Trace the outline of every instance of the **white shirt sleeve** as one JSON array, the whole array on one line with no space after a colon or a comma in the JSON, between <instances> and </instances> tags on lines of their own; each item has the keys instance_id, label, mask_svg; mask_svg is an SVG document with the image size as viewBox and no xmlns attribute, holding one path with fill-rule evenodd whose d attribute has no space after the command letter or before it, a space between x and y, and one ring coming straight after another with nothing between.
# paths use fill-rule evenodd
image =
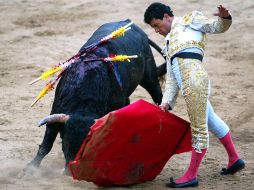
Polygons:
<instances>
[{"instance_id":1,"label":"white shirt sleeve","mask_svg":"<svg viewBox=\"0 0 254 190\"><path fill-rule=\"evenodd\" d=\"M167 68L166 79L165 90L163 96L162 103L168 103L173 110L173 108L176 102L177 97L179 90L179 88L173 72L171 66L170 60L167 59Z\"/></svg>"}]
</instances>

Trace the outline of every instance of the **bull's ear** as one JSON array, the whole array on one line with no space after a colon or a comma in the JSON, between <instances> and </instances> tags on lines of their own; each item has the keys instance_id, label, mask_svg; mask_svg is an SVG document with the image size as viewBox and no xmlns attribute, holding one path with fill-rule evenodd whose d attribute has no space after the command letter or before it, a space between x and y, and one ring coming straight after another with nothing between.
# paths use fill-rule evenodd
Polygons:
<instances>
[{"instance_id":1,"label":"bull's ear","mask_svg":"<svg viewBox=\"0 0 254 190\"><path fill-rule=\"evenodd\" d=\"M46 124L59 123L66 123L68 121L69 117L69 115L63 114L55 114L47 116L39 122L38 127L39 127Z\"/></svg>"}]
</instances>

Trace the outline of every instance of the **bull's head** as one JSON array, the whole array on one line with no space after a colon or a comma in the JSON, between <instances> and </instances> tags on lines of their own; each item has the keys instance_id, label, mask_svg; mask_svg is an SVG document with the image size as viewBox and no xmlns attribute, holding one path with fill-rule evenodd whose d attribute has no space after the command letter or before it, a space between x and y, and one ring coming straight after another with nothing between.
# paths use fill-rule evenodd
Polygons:
<instances>
[{"instance_id":1,"label":"bull's head","mask_svg":"<svg viewBox=\"0 0 254 190\"><path fill-rule=\"evenodd\" d=\"M74 159L76 154L90 130L90 128L96 121L93 117L88 114L90 116L83 116L83 114L78 113L67 115L68 114L64 114L60 113L62 114L53 114L46 117L39 122L39 126L45 125L46 124L48 128L57 129L55 130L59 131L62 139L62 148L65 156L66 162L67 165L69 161Z\"/></svg>"},{"instance_id":2,"label":"bull's head","mask_svg":"<svg viewBox=\"0 0 254 190\"><path fill-rule=\"evenodd\" d=\"M47 116L39 122L38 126L47 125L46 131L49 130L45 135L44 139L42 143L39 147L37 154L33 160L27 164L27 165L18 175L19 179L23 177L27 174L33 174L35 170L40 164L42 160L50 151L53 145L54 140L58 133L58 131L62 131L61 139L62 137L62 147L64 154L66 162L64 173L69 175L68 164L69 160L73 160L82 143L89 131L91 127L97 120L90 117L81 116L78 114L69 114L71 115L63 114L53 114L48 116Z\"/></svg>"}]
</instances>

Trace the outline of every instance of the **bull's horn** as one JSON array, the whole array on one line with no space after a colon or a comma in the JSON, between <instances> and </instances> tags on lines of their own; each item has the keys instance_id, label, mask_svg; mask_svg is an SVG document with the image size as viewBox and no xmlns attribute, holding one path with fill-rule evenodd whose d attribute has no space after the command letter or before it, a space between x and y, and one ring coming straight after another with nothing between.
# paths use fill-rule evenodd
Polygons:
<instances>
[{"instance_id":1,"label":"bull's horn","mask_svg":"<svg viewBox=\"0 0 254 190\"><path fill-rule=\"evenodd\" d=\"M61 123L66 123L69 118L69 115L63 114L52 114L54 115L50 115L46 117L39 122L38 127L39 127L45 124L49 124L58 122Z\"/></svg>"}]
</instances>

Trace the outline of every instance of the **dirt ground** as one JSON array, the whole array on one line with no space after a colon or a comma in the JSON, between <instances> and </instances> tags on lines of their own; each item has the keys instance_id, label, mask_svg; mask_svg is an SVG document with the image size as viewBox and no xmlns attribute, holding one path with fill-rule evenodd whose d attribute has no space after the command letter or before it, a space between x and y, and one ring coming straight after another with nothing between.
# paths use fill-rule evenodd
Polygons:
<instances>
[{"instance_id":1,"label":"dirt ground","mask_svg":"<svg viewBox=\"0 0 254 190\"><path fill-rule=\"evenodd\" d=\"M34 156L43 137L45 129L36 127L39 120L50 113L54 92L50 93L33 107L29 106L44 86L42 82L31 86L27 84L40 75L44 71L59 62L64 61L76 53L83 44L100 25L107 22L123 20L129 18L142 28L148 35L162 47L164 38L157 34L148 26L143 23L143 15L146 7L154 1L148 0L71 0L14 0L10 1L0 0L0 97L0 189L32 190L55 189L99 189L94 184L83 181L75 181L71 178L60 174L64 164L60 137L58 137L51 152L44 160L39 170L33 175L18 179L17 175ZM211 134L210 147L199 171L200 185L197 189L253 189L254 181L254 155L253 151L254 141L254 83L254 45L253 40L254 18L253 14L254 6L254 0L227 0L223 1L215 0L211 1L195 0L176 0L174 1L160 1L170 4L176 16L197 9L202 10L207 16L211 18L217 7L221 3L231 11L233 18L233 25L226 33L218 35L209 35L204 64L209 73L212 86L212 92L211 101L216 112L230 126L235 144L241 156L246 162L246 168L242 171L233 176L219 176L219 170L227 164L227 154L217 139ZM185 153L173 157L167 164L159 176L153 181L126 188L111 188L115 189L156 189L160 190L167 189L164 185L172 175L175 178L180 177L188 165L190 153ZM188 120L183 99L179 96L174 113ZM140 86L131 97L131 102L142 98L151 102L150 96ZM162 62L161 56L154 54L158 64Z\"/></svg>"}]
</instances>

